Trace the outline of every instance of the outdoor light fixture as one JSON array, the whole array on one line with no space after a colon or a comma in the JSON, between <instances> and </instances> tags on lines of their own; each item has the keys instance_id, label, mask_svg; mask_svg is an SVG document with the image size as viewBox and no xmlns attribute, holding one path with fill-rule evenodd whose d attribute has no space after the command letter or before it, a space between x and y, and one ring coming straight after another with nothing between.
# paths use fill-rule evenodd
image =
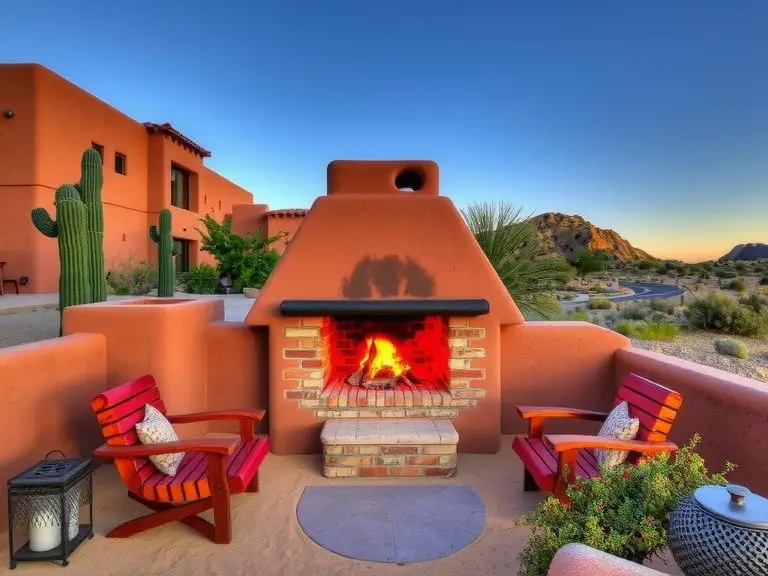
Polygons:
<instances>
[{"instance_id":1,"label":"outdoor light fixture","mask_svg":"<svg viewBox=\"0 0 768 576\"><path fill-rule=\"evenodd\" d=\"M8 480L8 526L10 569L15 569L19 561L60 560L63 567L68 565L68 557L85 539L93 536L92 471L91 459L67 459L62 452L56 450L49 453L44 460ZM86 523L81 523L81 510L84 506L89 509ZM54 452L61 454L62 459L48 459ZM15 543L20 541L25 543L18 548Z\"/></svg>"},{"instance_id":2,"label":"outdoor light fixture","mask_svg":"<svg viewBox=\"0 0 768 576\"><path fill-rule=\"evenodd\" d=\"M7 108L3 110L3 115L5 118L10 119L14 117L15 113L12 109L8 108Z\"/></svg>"}]
</instances>

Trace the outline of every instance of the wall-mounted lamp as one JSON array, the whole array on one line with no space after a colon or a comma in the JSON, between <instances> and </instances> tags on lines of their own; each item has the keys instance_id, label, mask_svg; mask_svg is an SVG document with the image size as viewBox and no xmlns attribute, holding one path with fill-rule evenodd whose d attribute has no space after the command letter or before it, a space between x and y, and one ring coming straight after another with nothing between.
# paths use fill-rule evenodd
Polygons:
<instances>
[{"instance_id":1,"label":"wall-mounted lamp","mask_svg":"<svg viewBox=\"0 0 768 576\"><path fill-rule=\"evenodd\" d=\"M12 109L8 108L7 108L2 111L3 116L7 119L10 119L14 117L15 113Z\"/></svg>"}]
</instances>

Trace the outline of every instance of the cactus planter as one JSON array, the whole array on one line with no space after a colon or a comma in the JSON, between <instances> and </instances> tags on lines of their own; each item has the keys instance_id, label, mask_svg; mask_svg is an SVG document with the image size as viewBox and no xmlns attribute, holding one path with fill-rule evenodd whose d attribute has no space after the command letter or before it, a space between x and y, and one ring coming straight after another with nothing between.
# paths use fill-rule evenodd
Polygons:
<instances>
[{"instance_id":1,"label":"cactus planter","mask_svg":"<svg viewBox=\"0 0 768 576\"><path fill-rule=\"evenodd\" d=\"M55 195L56 219L53 221L45 208L37 208L33 210L31 216L33 224L45 236L58 238L60 265L59 292L59 309L62 313L64 308L71 305L92 303L90 264L86 235L87 223L87 206L81 199L78 191L73 185L64 185L57 189Z\"/></svg>"},{"instance_id":2,"label":"cactus planter","mask_svg":"<svg viewBox=\"0 0 768 576\"><path fill-rule=\"evenodd\" d=\"M171 213L169 209L162 209L159 215L159 227L154 225L150 226L149 233L150 239L158 245L158 284L157 295L160 297L173 297L175 290L175 271L173 258L175 255L171 233Z\"/></svg>"}]
</instances>

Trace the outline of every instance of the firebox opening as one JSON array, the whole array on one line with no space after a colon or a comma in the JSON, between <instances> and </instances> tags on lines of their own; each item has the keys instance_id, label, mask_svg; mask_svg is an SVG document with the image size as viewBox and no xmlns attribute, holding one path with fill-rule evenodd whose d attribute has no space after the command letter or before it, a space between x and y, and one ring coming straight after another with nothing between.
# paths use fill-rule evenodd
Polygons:
<instances>
[{"instance_id":1,"label":"firebox opening","mask_svg":"<svg viewBox=\"0 0 768 576\"><path fill-rule=\"evenodd\" d=\"M449 365L448 322L444 316L422 316L335 318L330 316L324 320L323 334L327 371L327 386L331 385L367 389L448 389Z\"/></svg>"},{"instance_id":2,"label":"firebox opening","mask_svg":"<svg viewBox=\"0 0 768 576\"><path fill-rule=\"evenodd\" d=\"M419 191L424 185L424 176L421 171L411 168L406 168L397 175L395 179L395 187L401 191Z\"/></svg>"}]
</instances>

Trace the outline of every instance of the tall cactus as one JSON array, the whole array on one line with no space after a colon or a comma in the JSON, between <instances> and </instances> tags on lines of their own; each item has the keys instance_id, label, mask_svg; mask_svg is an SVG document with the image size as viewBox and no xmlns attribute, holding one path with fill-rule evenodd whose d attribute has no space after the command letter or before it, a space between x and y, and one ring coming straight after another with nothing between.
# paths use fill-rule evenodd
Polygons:
<instances>
[{"instance_id":1,"label":"tall cactus","mask_svg":"<svg viewBox=\"0 0 768 576\"><path fill-rule=\"evenodd\" d=\"M150 226L149 233L150 239L158 245L158 296L163 297L173 297L175 290L175 271L173 257L175 254L173 247L171 232L171 213L169 209L161 209L159 216L159 228L154 225Z\"/></svg>"},{"instance_id":2,"label":"tall cactus","mask_svg":"<svg viewBox=\"0 0 768 576\"><path fill-rule=\"evenodd\" d=\"M56 220L52 220L46 209L36 208L32 210L31 219L36 228L45 236L58 238L60 265L59 290L59 309L62 314L64 308L71 305L92 303L92 295L89 254L87 248L87 208L76 188L71 185L63 185L56 190L55 195Z\"/></svg>"},{"instance_id":3,"label":"tall cactus","mask_svg":"<svg viewBox=\"0 0 768 576\"><path fill-rule=\"evenodd\" d=\"M79 183L75 185L78 190L87 210L87 251L90 262L90 278L92 302L101 302L107 300L107 285L105 268L103 243L104 237L104 228L103 205L101 199L101 194L103 183L102 158L100 153L95 148L90 148L83 153L81 161L81 178Z\"/></svg>"}]
</instances>

